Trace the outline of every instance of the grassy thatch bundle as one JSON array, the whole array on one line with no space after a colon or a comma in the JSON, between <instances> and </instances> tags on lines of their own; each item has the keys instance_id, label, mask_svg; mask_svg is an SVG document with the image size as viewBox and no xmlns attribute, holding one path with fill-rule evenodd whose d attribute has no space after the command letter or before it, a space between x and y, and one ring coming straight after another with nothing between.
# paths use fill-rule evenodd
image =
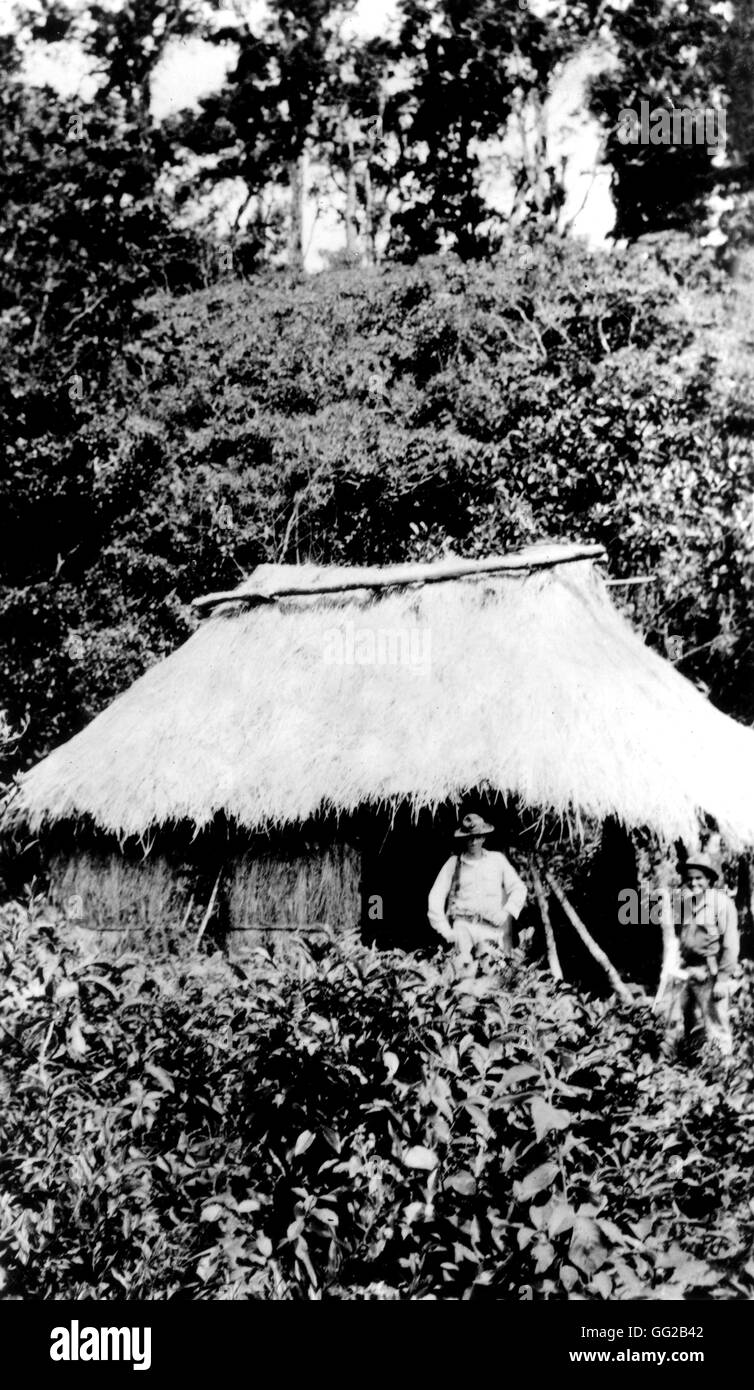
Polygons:
<instances>
[{"instance_id":1,"label":"grassy thatch bundle","mask_svg":"<svg viewBox=\"0 0 754 1390\"><path fill-rule=\"evenodd\" d=\"M185 913L188 890L167 860L158 854L139 862L133 862L116 853L100 854L78 852L70 855L56 855L50 865L50 900L66 916L70 933L90 949L126 949L142 947L146 936L152 950L163 950L166 954L177 945L181 926L186 939L189 924Z\"/></svg>"},{"instance_id":2,"label":"grassy thatch bundle","mask_svg":"<svg viewBox=\"0 0 754 1390\"><path fill-rule=\"evenodd\" d=\"M518 796L528 805L568 816L615 816L630 826L650 826L665 837L695 838L699 811L712 814L731 841L754 842L754 733L717 711L667 660L652 652L612 604L602 578L590 562L579 561L545 570L475 577L413 587L281 599L254 607L235 602L219 607L175 653L152 668L84 730L28 773L21 787L21 809L32 824L85 815L119 834L141 834L162 822L187 820L203 827L220 811L251 828L305 821L323 811L349 812L365 804L405 799L416 808L456 800L475 787ZM300 567L263 567L262 585L332 578L351 572Z\"/></svg>"},{"instance_id":3,"label":"grassy thatch bundle","mask_svg":"<svg viewBox=\"0 0 754 1390\"><path fill-rule=\"evenodd\" d=\"M359 921L361 901L358 854L343 846L335 845L324 848L312 849L307 855L300 852L285 856L280 851L266 855L257 854L241 860L235 868L228 894L230 921L234 930L313 926L350 927Z\"/></svg>"}]
</instances>

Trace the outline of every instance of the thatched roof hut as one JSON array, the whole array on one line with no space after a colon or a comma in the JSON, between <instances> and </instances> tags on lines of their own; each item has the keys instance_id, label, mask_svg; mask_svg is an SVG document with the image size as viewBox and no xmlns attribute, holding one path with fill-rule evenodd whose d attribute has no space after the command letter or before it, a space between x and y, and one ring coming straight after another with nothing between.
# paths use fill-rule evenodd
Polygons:
<instances>
[{"instance_id":1,"label":"thatched roof hut","mask_svg":"<svg viewBox=\"0 0 754 1390\"><path fill-rule=\"evenodd\" d=\"M731 843L754 843L754 734L717 710L664 658L652 651L613 604L591 547L539 547L459 573L459 561L387 570L264 564L234 592L202 601L210 615L178 650L149 670L83 730L33 768L22 781L19 807L32 826L83 816L120 836L141 835L172 821L205 826L219 814L250 829L290 826L332 811L340 816L365 806L389 803L432 808L481 788L566 817L616 818L629 827L648 826L665 839L697 837L700 812L712 816Z\"/></svg>"},{"instance_id":2,"label":"thatched roof hut","mask_svg":"<svg viewBox=\"0 0 754 1390\"><path fill-rule=\"evenodd\" d=\"M379 569L263 565L236 590L197 601L206 618L181 648L149 670L84 729L24 775L15 814L34 829L84 826L140 848L130 859L115 846L98 857L80 844L57 859L57 896L101 925L129 921L148 929L189 920L194 903L204 912L211 884L222 879L230 927L351 922L363 914L367 894L389 895L391 882L410 880L415 893L394 889L394 919L423 920L428 885L446 851L438 824L447 830L455 807L472 795L527 808L530 820L552 814L574 824L610 821L653 830L661 840L697 841L701 816L712 817L731 846L754 844L754 734L717 710L668 661L650 649L612 602L605 578L596 567L600 547L548 546L481 562L457 561ZM174 826L211 839L220 824L222 845L200 885L158 847Z\"/></svg>"}]
</instances>

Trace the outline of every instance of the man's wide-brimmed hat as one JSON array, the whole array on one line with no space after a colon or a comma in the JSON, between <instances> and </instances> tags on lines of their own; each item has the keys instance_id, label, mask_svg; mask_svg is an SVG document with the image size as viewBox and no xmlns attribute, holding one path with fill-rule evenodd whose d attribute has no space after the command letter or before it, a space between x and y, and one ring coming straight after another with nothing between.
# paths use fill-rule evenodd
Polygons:
<instances>
[{"instance_id":1,"label":"man's wide-brimmed hat","mask_svg":"<svg viewBox=\"0 0 754 1390\"><path fill-rule=\"evenodd\" d=\"M488 835L494 833L494 827L485 821L479 815L472 813L464 816L460 822L454 834L454 838L463 839L481 835Z\"/></svg>"},{"instance_id":2,"label":"man's wide-brimmed hat","mask_svg":"<svg viewBox=\"0 0 754 1390\"><path fill-rule=\"evenodd\" d=\"M691 854L687 859L684 868L686 871L692 868L698 868L704 871L713 883L719 878L719 872L707 855L703 853Z\"/></svg>"}]
</instances>

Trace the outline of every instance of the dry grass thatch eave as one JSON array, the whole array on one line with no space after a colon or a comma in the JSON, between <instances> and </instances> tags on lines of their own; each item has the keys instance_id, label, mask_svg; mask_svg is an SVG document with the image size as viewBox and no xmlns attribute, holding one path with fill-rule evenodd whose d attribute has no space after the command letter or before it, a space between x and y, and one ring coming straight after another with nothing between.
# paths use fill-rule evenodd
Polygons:
<instances>
[{"instance_id":1,"label":"dry grass thatch eave","mask_svg":"<svg viewBox=\"0 0 754 1390\"><path fill-rule=\"evenodd\" d=\"M713 708L666 660L649 650L614 606L594 566L584 561L516 578L494 576L405 590L283 599L256 609L221 608L177 651L151 669L83 731L26 774L20 791L20 809L31 824L89 815L103 828L135 836L171 820L206 825L220 812L252 828L303 821L326 811L349 814L364 804L406 800L416 808L457 800L474 787L484 787L562 816L617 817L629 826L649 826L666 838L696 836L699 812L710 813L731 842L754 843L754 734Z\"/></svg>"}]
</instances>

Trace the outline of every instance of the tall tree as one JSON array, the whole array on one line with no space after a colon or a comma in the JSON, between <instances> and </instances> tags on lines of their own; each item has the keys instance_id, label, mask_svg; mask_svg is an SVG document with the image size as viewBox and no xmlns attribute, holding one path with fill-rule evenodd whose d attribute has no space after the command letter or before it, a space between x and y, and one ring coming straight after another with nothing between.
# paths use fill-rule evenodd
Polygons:
<instances>
[{"instance_id":1,"label":"tall tree","mask_svg":"<svg viewBox=\"0 0 754 1390\"><path fill-rule=\"evenodd\" d=\"M723 52L723 74L728 99L727 118L730 163L728 192L732 194L732 205L727 209L722 221L732 253L732 263L741 254L745 255L750 266L752 257L751 248L754 241L754 0L735 0L731 22Z\"/></svg>"},{"instance_id":2,"label":"tall tree","mask_svg":"<svg viewBox=\"0 0 754 1390\"><path fill-rule=\"evenodd\" d=\"M123 102L125 117L148 136L154 125L151 107L153 77L170 44L176 40L203 31L203 12L199 0L122 0L115 6L94 0L83 7L68 0L41 0L41 13L36 18L29 14L27 22L32 38L45 42L73 41L78 43L91 62L93 76L98 80L98 94L101 99L116 96ZM152 153L147 142L145 154Z\"/></svg>"},{"instance_id":3,"label":"tall tree","mask_svg":"<svg viewBox=\"0 0 754 1390\"><path fill-rule=\"evenodd\" d=\"M239 55L221 91L203 102L199 119L189 117L175 124L175 133L194 153L208 157L199 176L206 186L231 178L240 178L248 191L243 213L273 184L287 188L286 248L288 264L293 268L303 268L306 156L315 149L321 113L328 102L333 77L332 38L338 19L352 8L356 0L269 0L266 16L260 21L252 20L216 27L211 35L218 44L235 44Z\"/></svg>"},{"instance_id":4,"label":"tall tree","mask_svg":"<svg viewBox=\"0 0 754 1390\"><path fill-rule=\"evenodd\" d=\"M101 77L103 95L118 94L124 101L127 118L144 131L149 131L153 123L151 112L152 82L155 71L171 42L198 32L200 25L200 12L197 0L124 0L118 8L97 3L89 5L78 27L86 51L90 54Z\"/></svg>"},{"instance_id":5,"label":"tall tree","mask_svg":"<svg viewBox=\"0 0 754 1390\"><path fill-rule=\"evenodd\" d=\"M331 79L319 113L316 148L341 196L347 260L352 263L358 259L372 265L379 256L378 237L388 217L387 196L394 185L393 152L385 118L389 100L389 81L394 62L394 46L384 38L375 38L362 42L339 38L333 46L331 58Z\"/></svg>"},{"instance_id":6,"label":"tall tree","mask_svg":"<svg viewBox=\"0 0 754 1390\"><path fill-rule=\"evenodd\" d=\"M393 254L410 257L451 245L464 259L486 255L497 240L500 221L486 202L481 185L480 146L504 136L512 116L545 99L559 66L589 34L595 8L588 3L554 7L545 14L514 0L400 0L401 27L397 51L409 67L410 79L394 107L394 129L400 148L400 205L392 220ZM528 192L525 160L518 167L519 191ZM539 159L537 177L543 168Z\"/></svg>"},{"instance_id":7,"label":"tall tree","mask_svg":"<svg viewBox=\"0 0 754 1390\"><path fill-rule=\"evenodd\" d=\"M728 133L732 148L742 167L742 175L750 185L754 182L754 0L734 0L732 16L723 53L723 74L728 97Z\"/></svg>"},{"instance_id":8,"label":"tall tree","mask_svg":"<svg viewBox=\"0 0 754 1390\"><path fill-rule=\"evenodd\" d=\"M590 105L605 127L605 157L612 170L612 193L616 209L615 236L631 238L667 228L700 228L705 216L705 196L727 176L714 163L715 148L704 143L689 142L663 143L649 141L625 142L625 126L620 118L622 110L640 112L643 101L648 112L677 110L684 107L722 109L726 96L726 69L729 65L731 26L729 8L715 0L688 0L684 5L672 0L632 0L632 4L612 9L608 28L618 65L602 72L592 83Z\"/></svg>"},{"instance_id":9,"label":"tall tree","mask_svg":"<svg viewBox=\"0 0 754 1390\"><path fill-rule=\"evenodd\" d=\"M88 104L24 83L18 48L6 37L0 89L0 449L3 465L0 475L0 647L26 674L27 690L52 709L69 705L72 676L64 639L82 602L75 581L107 545L112 513L108 510L106 476L115 455L99 438L105 394L131 373L144 370L137 339L147 316L143 302L150 291L165 287L188 288L199 283L199 259L193 238L174 229L170 202L158 192L155 161L144 158L145 134L140 116L114 88ZM66 33L52 24L36 38L57 39ZM138 494L138 475L133 474L129 488Z\"/></svg>"}]
</instances>

